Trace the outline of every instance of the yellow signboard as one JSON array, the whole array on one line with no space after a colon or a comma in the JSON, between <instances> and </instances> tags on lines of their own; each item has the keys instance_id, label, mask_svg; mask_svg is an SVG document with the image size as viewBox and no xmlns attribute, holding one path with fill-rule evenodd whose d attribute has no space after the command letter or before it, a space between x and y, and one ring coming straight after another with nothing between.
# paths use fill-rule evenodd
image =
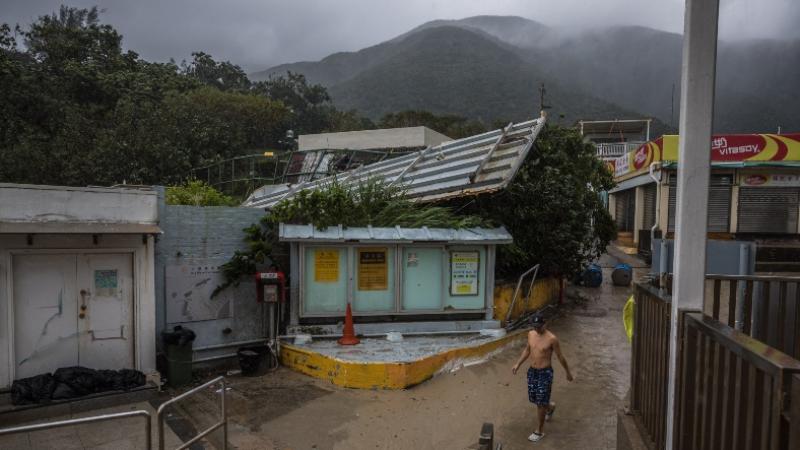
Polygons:
<instances>
[{"instance_id":1,"label":"yellow signboard","mask_svg":"<svg viewBox=\"0 0 800 450\"><path fill-rule=\"evenodd\" d=\"M385 247L378 247L374 248L358 248L358 290L363 291L375 291L388 289L388 272L387 259L388 249Z\"/></svg>"},{"instance_id":2,"label":"yellow signboard","mask_svg":"<svg viewBox=\"0 0 800 450\"><path fill-rule=\"evenodd\" d=\"M451 252L451 295L478 295L478 290L479 268L480 256L479 252Z\"/></svg>"},{"instance_id":3,"label":"yellow signboard","mask_svg":"<svg viewBox=\"0 0 800 450\"><path fill-rule=\"evenodd\" d=\"M314 281L322 283L334 283L339 281L339 262L340 258L338 249L316 249L314 256Z\"/></svg>"}]
</instances>

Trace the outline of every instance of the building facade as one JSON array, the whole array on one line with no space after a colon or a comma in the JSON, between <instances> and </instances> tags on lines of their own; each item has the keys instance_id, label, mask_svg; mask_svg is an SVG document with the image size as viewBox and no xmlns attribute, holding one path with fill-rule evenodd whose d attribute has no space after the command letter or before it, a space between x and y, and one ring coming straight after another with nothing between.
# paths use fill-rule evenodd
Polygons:
<instances>
[{"instance_id":1,"label":"building facade","mask_svg":"<svg viewBox=\"0 0 800 450\"><path fill-rule=\"evenodd\" d=\"M799 245L800 223L800 134L715 135L709 150L712 169L709 191L708 220L708 237L718 239L760 241L761 268L767 270L771 257L777 265L784 265ZM609 192L609 211L614 218L619 232L628 233L641 251L650 252L650 238L671 237L675 229L677 193L677 173L678 135L666 135L647 143L615 160L613 166L617 187Z\"/></svg>"}]
</instances>

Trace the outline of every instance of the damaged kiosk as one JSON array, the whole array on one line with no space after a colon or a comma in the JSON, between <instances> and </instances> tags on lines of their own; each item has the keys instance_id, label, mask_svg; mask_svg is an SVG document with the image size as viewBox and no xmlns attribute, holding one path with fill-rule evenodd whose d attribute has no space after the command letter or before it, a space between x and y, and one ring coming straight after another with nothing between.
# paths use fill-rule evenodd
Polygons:
<instances>
[{"instance_id":1,"label":"damaged kiosk","mask_svg":"<svg viewBox=\"0 0 800 450\"><path fill-rule=\"evenodd\" d=\"M379 334L389 332L437 332L478 330L499 327L499 322L493 319L494 267L496 245L512 243L512 236L503 228L474 228L464 229L344 227L338 226L320 230L312 225L280 224L279 239L290 244L291 278L289 333L338 334L349 302L362 334Z\"/></svg>"}]
</instances>

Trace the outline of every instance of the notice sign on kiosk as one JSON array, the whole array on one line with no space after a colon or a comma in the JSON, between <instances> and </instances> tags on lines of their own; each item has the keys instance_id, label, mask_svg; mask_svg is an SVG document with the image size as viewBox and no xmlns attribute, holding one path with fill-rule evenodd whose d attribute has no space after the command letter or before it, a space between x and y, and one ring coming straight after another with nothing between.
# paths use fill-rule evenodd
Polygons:
<instances>
[{"instance_id":1,"label":"notice sign on kiosk","mask_svg":"<svg viewBox=\"0 0 800 450\"><path fill-rule=\"evenodd\" d=\"M339 279L339 260L340 258L338 249L316 249L314 255L314 281L320 283L336 283Z\"/></svg>"},{"instance_id":2,"label":"notice sign on kiosk","mask_svg":"<svg viewBox=\"0 0 800 450\"><path fill-rule=\"evenodd\" d=\"M358 290L366 291L388 290L388 276L387 257L388 249L383 246L378 248L358 248Z\"/></svg>"},{"instance_id":3,"label":"notice sign on kiosk","mask_svg":"<svg viewBox=\"0 0 800 450\"><path fill-rule=\"evenodd\" d=\"M451 295L478 295L479 266L480 259L479 252L451 252Z\"/></svg>"}]
</instances>

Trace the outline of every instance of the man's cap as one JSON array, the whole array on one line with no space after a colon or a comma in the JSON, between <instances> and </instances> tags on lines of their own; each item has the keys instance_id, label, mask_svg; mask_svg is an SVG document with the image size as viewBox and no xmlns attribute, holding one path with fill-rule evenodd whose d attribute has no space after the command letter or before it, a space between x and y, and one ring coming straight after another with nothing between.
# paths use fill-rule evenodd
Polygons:
<instances>
[{"instance_id":1,"label":"man's cap","mask_svg":"<svg viewBox=\"0 0 800 450\"><path fill-rule=\"evenodd\" d=\"M531 323L533 327L538 328L544 326L545 322L544 317L540 314L537 313L533 315L531 319Z\"/></svg>"}]
</instances>

